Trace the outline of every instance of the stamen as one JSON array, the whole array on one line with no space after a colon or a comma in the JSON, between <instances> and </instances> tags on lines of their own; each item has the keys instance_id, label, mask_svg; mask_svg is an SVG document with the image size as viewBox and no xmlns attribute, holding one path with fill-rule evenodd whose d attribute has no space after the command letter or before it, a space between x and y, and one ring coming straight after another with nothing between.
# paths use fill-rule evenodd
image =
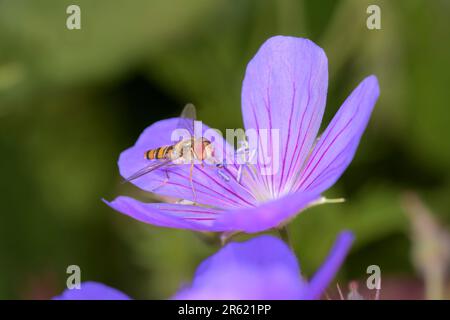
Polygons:
<instances>
[{"instance_id":1,"label":"stamen","mask_svg":"<svg viewBox=\"0 0 450 320\"><path fill-rule=\"evenodd\" d=\"M240 144L239 148L237 149L236 153L240 162L237 173L236 180L241 186L245 187L244 184L249 188L251 192L254 196L256 200L261 201L267 201L273 197L267 189L262 177L259 171L253 163L256 155L256 149L250 149L247 141L244 140L239 142ZM245 180L242 179L244 175L247 176Z\"/></svg>"},{"instance_id":2,"label":"stamen","mask_svg":"<svg viewBox=\"0 0 450 320\"><path fill-rule=\"evenodd\" d=\"M230 177L223 172L222 168L217 168L217 172L220 177L226 182L229 182L230 181Z\"/></svg>"},{"instance_id":3,"label":"stamen","mask_svg":"<svg viewBox=\"0 0 450 320\"><path fill-rule=\"evenodd\" d=\"M247 141L240 141L240 146L237 150L236 153L240 159L238 160L242 160L243 164L239 164L239 166L236 181L240 184L241 184L242 172L243 166L247 164L248 162L246 155L247 155L248 151L248 143L245 142Z\"/></svg>"},{"instance_id":4,"label":"stamen","mask_svg":"<svg viewBox=\"0 0 450 320\"><path fill-rule=\"evenodd\" d=\"M239 165L237 176L236 180L239 184L241 183L242 171L243 166L241 165Z\"/></svg>"},{"instance_id":5,"label":"stamen","mask_svg":"<svg viewBox=\"0 0 450 320\"><path fill-rule=\"evenodd\" d=\"M242 172L243 167L251 164L254 158L256 151L257 150L252 150L250 154L249 150L250 151L247 141L244 140L239 142L240 143L240 147L238 148L236 152L240 159L243 164L240 164L238 170L237 177L236 181L240 184L241 184Z\"/></svg>"},{"instance_id":6,"label":"stamen","mask_svg":"<svg viewBox=\"0 0 450 320\"><path fill-rule=\"evenodd\" d=\"M262 177L257 168L253 163L256 155L256 150L254 149L250 150L248 143L245 141L239 141L240 145L236 152L236 159L239 159L239 165L228 168L218 161L215 161L215 165L217 169L217 173L222 180L229 183L232 179L235 181L258 201L263 202L273 198L269 191L266 188ZM245 174L245 180L243 178Z\"/></svg>"},{"instance_id":7,"label":"stamen","mask_svg":"<svg viewBox=\"0 0 450 320\"><path fill-rule=\"evenodd\" d=\"M224 172L224 165L220 161L215 158L213 158L213 164L215 164L217 171L217 173L222 180L226 182L228 182L230 181L230 177Z\"/></svg>"}]
</instances>

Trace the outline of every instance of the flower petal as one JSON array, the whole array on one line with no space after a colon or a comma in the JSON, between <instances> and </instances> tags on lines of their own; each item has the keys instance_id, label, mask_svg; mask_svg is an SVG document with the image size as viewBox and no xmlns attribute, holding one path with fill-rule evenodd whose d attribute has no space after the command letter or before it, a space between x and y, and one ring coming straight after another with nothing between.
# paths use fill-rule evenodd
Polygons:
<instances>
[{"instance_id":1,"label":"flower petal","mask_svg":"<svg viewBox=\"0 0 450 320\"><path fill-rule=\"evenodd\" d=\"M80 284L81 288L79 289L67 289L60 295L53 298L53 300L130 300L131 298L125 294L116 289L110 287L101 283L95 282L84 282Z\"/></svg>"},{"instance_id":2,"label":"flower petal","mask_svg":"<svg viewBox=\"0 0 450 320\"><path fill-rule=\"evenodd\" d=\"M201 231L222 232L227 231L231 232L236 231L250 233L254 233L264 231L272 228L277 227L288 220L293 216L297 214L309 204L317 199L321 196L308 193L296 193L263 204L257 207L225 210L218 209L193 205L160 203L143 203L132 198L120 196L111 202L103 201L114 209L139 221L156 226Z\"/></svg>"},{"instance_id":3,"label":"flower petal","mask_svg":"<svg viewBox=\"0 0 450 320\"><path fill-rule=\"evenodd\" d=\"M207 259L198 267L191 285L178 292L172 299L186 299L190 300L201 299L239 299L248 300L253 299L257 300L262 299L296 299L300 297L305 284L302 280L299 270L299 266L295 256L287 246L276 237L266 235L255 238L243 243L229 243L217 253Z\"/></svg>"},{"instance_id":4,"label":"flower petal","mask_svg":"<svg viewBox=\"0 0 450 320\"><path fill-rule=\"evenodd\" d=\"M248 64L242 90L242 110L244 123L247 130L275 129L279 130L279 140L269 134L265 135L267 143L258 143L259 166L268 168L272 175L266 176L266 186L275 196L282 192L286 183L302 166L316 138L322 118L325 106L328 81L327 59L323 50L308 39L280 36L276 36L266 41ZM273 158L269 164L269 157ZM280 161L275 161L278 156Z\"/></svg>"},{"instance_id":5,"label":"flower petal","mask_svg":"<svg viewBox=\"0 0 450 320\"><path fill-rule=\"evenodd\" d=\"M111 202L105 201L109 206L118 211L142 222L157 226L202 231L216 231L214 223L220 211L216 209L209 208L205 208L197 206L180 204L156 203L143 203L132 198L120 196Z\"/></svg>"},{"instance_id":6,"label":"flower petal","mask_svg":"<svg viewBox=\"0 0 450 320\"><path fill-rule=\"evenodd\" d=\"M322 294L325 290L338 271L344 260L349 251L353 241L354 241L354 237L352 233L348 231L344 231L339 234L337 239L327 258L319 270L315 274L308 286L308 290L305 291L303 298L306 299L319 299Z\"/></svg>"},{"instance_id":7,"label":"flower petal","mask_svg":"<svg viewBox=\"0 0 450 320\"><path fill-rule=\"evenodd\" d=\"M297 214L309 204L318 199L321 195L309 193L299 193L291 194L275 200L264 203L257 207L251 208L246 208L227 211L220 215L215 223L216 228L222 231L242 231L248 233L252 233L264 231L279 226L295 215Z\"/></svg>"},{"instance_id":8,"label":"flower petal","mask_svg":"<svg viewBox=\"0 0 450 320\"><path fill-rule=\"evenodd\" d=\"M157 169L131 182L137 186L147 191L154 192L162 195L185 199L204 204L227 208L253 205L254 199L246 190L233 179L227 181L220 176L215 166L205 164L203 168L200 164L195 165L191 176L190 169L190 164L176 165L169 163L172 165ZM154 123L143 132L134 146L122 152L118 163L121 174L125 179L149 165L150 161L144 158L144 153L151 149L174 144L171 138L172 132L179 127L180 118L173 118ZM202 132L204 133L208 130L207 135L213 143L220 144L226 149L227 144L221 135L202 124ZM222 152L230 152L225 150Z\"/></svg>"},{"instance_id":9,"label":"flower petal","mask_svg":"<svg viewBox=\"0 0 450 320\"><path fill-rule=\"evenodd\" d=\"M333 185L342 174L353 159L355 153L361 137L368 123L371 113L379 95L379 88L376 76L370 76L365 79L360 84L345 101L317 143L307 163L296 188L298 190L317 193L321 193Z\"/></svg>"}]
</instances>

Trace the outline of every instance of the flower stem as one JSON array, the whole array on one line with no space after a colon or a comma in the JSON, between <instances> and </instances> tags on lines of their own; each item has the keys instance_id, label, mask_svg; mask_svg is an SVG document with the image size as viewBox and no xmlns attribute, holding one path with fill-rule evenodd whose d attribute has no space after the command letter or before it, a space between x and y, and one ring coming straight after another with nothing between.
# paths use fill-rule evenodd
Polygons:
<instances>
[{"instance_id":1,"label":"flower stem","mask_svg":"<svg viewBox=\"0 0 450 320\"><path fill-rule=\"evenodd\" d=\"M237 231L234 231L230 232L223 232L220 236L220 242L222 247L226 245L235 235L239 234L239 232Z\"/></svg>"},{"instance_id":2,"label":"flower stem","mask_svg":"<svg viewBox=\"0 0 450 320\"><path fill-rule=\"evenodd\" d=\"M283 226L278 229L281 238L291 249L293 248L289 234L287 226Z\"/></svg>"}]
</instances>

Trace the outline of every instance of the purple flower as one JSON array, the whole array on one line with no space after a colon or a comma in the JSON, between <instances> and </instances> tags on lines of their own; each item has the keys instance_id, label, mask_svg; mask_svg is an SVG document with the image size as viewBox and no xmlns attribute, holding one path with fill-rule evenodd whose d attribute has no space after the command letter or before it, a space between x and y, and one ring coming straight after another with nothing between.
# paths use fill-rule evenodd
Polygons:
<instances>
[{"instance_id":1,"label":"purple flower","mask_svg":"<svg viewBox=\"0 0 450 320\"><path fill-rule=\"evenodd\" d=\"M140 221L158 226L206 231L227 232L241 231L249 233L258 232L279 226L306 207L323 199L320 195L333 185L351 162L379 94L378 82L375 76L370 76L363 80L345 101L324 132L317 138L325 106L328 81L327 60L324 51L310 40L292 37L276 36L266 41L248 65L242 87L242 110L245 130L253 129L258 133L260 142L255 147L258 163L242 174L242 166L228 165L224 169L230 180L223 179L209 166L194 165L191 184L189 165L175 165L163 170L157 170L132 181L137 187L159 195L188 200L174 203L143 203L128 197L119 197L108 204L113 208ZM146 166L149 162L143 158L144 151L173 143L171 133L177 126L179 119L173 118L154 123L142 133L135 145L122 153L118 163L121 175L126 178ZM265 129L278 132L278 140L269 135L264 144L262 133ZM213 140L227 146L221 135L216 134ZM262 174L265 170L272 174ZM192 190L194 185L196 195Z\"/></svg>"},{"instance_id":2,"label":"purple flower","mask_svg":"<svg viewBox=\"0 0 450 320\"><path fill-rule=\"evenodd\" d=\"M257 237L243 243L234 242L227 245L217 253L206 260L198 267L192 284L175 295L174 299L218 299L256 300L289 299L318 299L331 281L345 258L353 240L353 235L349 232L342 232L339 236L327 259L309 282L302 278L297 260L294 254L283 241L273 236L265 235Z\"/></svg>"},{"instance_id":3,"label":"purple flower","mask_svg":"<svg viewBox=\"0 0 450 320\"><path fill-rule=\"evenodd\" d=\"M309 282L302 278L297 260L294 254L283 241L273 236L263 235L242 243L229 243L218 252L204 261L197 269L192 284L180 290L173 298L184 300L206 299L210 300L229 299L244 300L301 299L319 299L322 294L335 275L346 256L353 240L353 235L349 232L342 232L336 242L322 266ZM67 290L56 299L65 300L106 299L130 299L126 295L116 290L101 284L92 282L87 282L82 284L81 290Z\"/></svg>"},{"instance_id":4,"label":"purple flower","mask_svg":"<svg viewBox=\"0 0 450 320\"><path fill-rule=\"evenodd\" d=\"M130 297L116 289L110 287L101 283L95 282L84 282L80 284L80 289L66 289L62 294L58 296L53 298L53 300L130 300Z\"/></svg>"}]
</instances>

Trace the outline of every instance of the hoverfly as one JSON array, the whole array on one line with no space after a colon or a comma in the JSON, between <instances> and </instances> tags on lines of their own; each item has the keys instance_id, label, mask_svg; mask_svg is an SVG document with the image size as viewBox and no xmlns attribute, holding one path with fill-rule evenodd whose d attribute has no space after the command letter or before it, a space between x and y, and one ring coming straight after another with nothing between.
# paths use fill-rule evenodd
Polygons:
<instances>
[{"instance_id":1,"label":"hoverfly","mask_svg":"<svg viewBox=\"0 0 450 320\"><path fill-rule=\"evenodd\" d=\"M210 140L203 137L196 137L194 134L194 124L196 117L196 110L194 104L186 104L182 112L176 129L186 129L190 136L172 145L167 145L145 151L143 157L149 161L149 165L136 172L124 180L124 183L132 181L141 177L155 170L174 165L190 164L190 182L195 199L196 196L192 178L193 170L195 162L200 162L203 167L205 162L214 164L218 169L222 169L223 165L216 160L214 156L214 147ZM222 179L228 181L229 177L224 172L218 172Z\"/></svg>"}]
</instances>

